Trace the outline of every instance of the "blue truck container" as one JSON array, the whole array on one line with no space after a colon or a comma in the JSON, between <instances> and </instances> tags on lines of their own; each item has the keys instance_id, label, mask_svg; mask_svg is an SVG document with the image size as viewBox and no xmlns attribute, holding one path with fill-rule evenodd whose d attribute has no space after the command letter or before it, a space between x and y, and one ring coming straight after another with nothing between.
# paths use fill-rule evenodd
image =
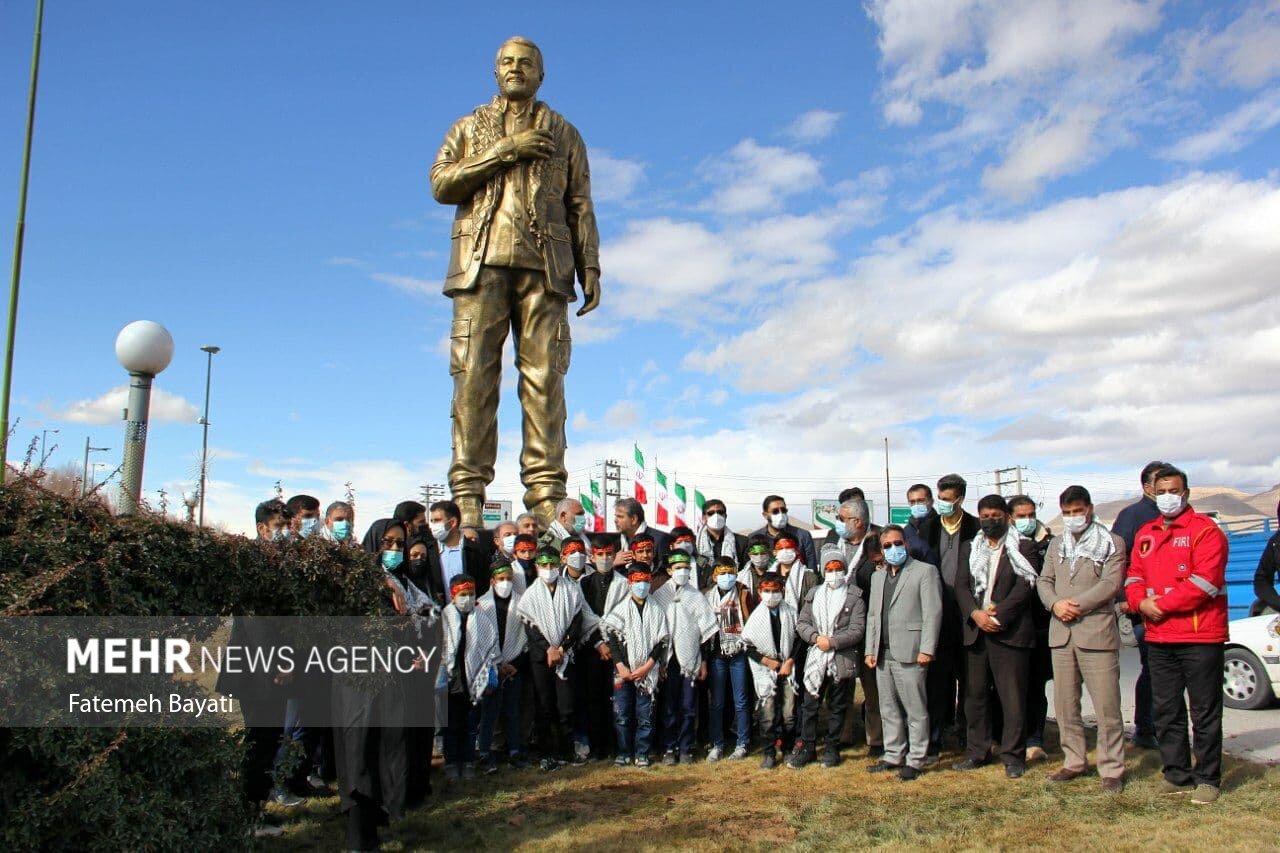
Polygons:
<instances>
[{"instance_id":1,"label":"blue truck container","mask_svg":"<svg viewBox=\"0 0 1280 853\"><path fill-rule=\"evenodd\" d=\"M1276 518L1260 518L1255 520L1222 523L1221 528L1227 533L1229 548L1226 576L1230 619L1246 618L1256 598L1253 589L1253 578L1266 545L1277 529Z\"/></svg>"}]
</instances>

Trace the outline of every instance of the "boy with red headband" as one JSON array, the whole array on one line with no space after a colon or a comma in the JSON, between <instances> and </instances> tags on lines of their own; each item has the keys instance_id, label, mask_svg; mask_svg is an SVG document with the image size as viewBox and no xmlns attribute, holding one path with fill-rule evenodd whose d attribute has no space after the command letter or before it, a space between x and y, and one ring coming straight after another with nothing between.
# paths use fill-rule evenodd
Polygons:
<instances>
[{"instance_id":1,"label":"boy with red headband","mask_svg":"<svg viewBox=\"0 0 1280 853\"><path fill-rule=\"evenodd\" d=\"M819 584L818 576L801 559L798 541L787 533L782 533L774 540L773 549L774 559L770 571L777 572L784 580L784 599L798 611L802 606L810 591Z\"/></svg>"},{"instance_id":2,"label":"boy with red headband","mask_svg":"<svg viewBox=\"0 0 1280 853\"><path fill-rule=\"evenodd\" d=\"M863 639L865 627L865 605L859 585L848 582L846 558L838 545L825 545L820 554L825 582L808 594L797 623L797 634L808 646L802 677L804 692L802 711L801 736L789 761L791 768L800 769L815 758L819 709L824 701L827 707L828 719L822 764L827 768L839 765L839 740L858 667L858 646Z\"/></svg>"},{"instance_id":3,"label":"boy with red headband","mask_svg":"<svg viewBox=\"0 0 1280 853\"><path fill-rule=\"evenodd\" d=\"M443 649L440 683L448 690L448 717L444 737L445 767L447 780L475 778L475 749L480 717L480 707L485 694L497 686L497 668L499 656L498 633L493 608L477 606L475 580L466 574L453 576L449 584L450 602L442 611Z\"/></svg>"},{"instance_id":4,"label":"boy with red headband","mask_svg":"<svg viewBox=\"0 0 1280 853\"><path fill-rule=\"evenodd\" d=\"M748 618L742 634L751 667L757 700L758 725L764 745L761 767L767 770L773 769L795 736L797 687L795 651L799 644L796 635L797 614L795 608L784 600L784 580L777 572L763 574L758 584L760 603Z\"/></svg>"},{"instance_id":5,"label":"boy with red headband","mask_svg":"<svg viewBox=\"0 0 1280 853\"><path fill-rule=\"evenodd\" d=\"M616 766L626 766L634 758L637 767L648 767L659 675L658 661L664 659L668 636L667 620L661 606L649 600L652 577L648 564L635 562L630 565L628 576L629 597L609 612L601 622L601 629L608 643L615 668L614 693L615 728L617 741Z\"/></svg>"},{"instance_id":6,"label":"boy with red headband","mask_svg":"<svg viewBox=\"0 0 1280 853\"><path fill-rule=\"evenodd\" d=\"M655 598L664 608L671 640L667 658L663 661L664 679L663 696L664 764L692 763L694 759L699 691L707 676L707 664L718 629L716 618L707 600L697 588L692 556L678 546L681 538L677 536L667 559L671 580Z\"/></svg>"}]
</instances>

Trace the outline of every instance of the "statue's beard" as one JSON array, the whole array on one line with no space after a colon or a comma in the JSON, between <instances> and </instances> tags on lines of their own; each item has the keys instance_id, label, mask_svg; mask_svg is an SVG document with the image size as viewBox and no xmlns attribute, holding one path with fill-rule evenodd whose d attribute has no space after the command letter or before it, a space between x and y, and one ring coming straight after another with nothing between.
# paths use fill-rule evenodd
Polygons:
<instances>
[{"instance_id":1,"label":"statue's beard","mask_svg":"<svg viewBox=\"0 0 1280 853\"><path fill-rule=\"evenodd\" d=\"M538 89L538 83L528 78L518 81L504 79L500 81L500 91L506 97L515 100L531 99L535 96Z\"/></svg>"}]
</instances>

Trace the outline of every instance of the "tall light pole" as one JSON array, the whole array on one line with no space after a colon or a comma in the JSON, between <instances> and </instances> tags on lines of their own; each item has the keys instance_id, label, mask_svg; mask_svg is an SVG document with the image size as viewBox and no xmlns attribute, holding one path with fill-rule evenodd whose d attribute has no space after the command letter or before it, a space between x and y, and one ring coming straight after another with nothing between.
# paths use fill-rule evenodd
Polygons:
<instances>
[{"instance_id":1,"label":"tall light pole","mask_svg":"<svg viewBox=\"0 0 1280 853\"><path fill-rule=\"evenodd\" d=\"M7 447L10 428L10 398L21 268L25 230L25 218L30 160L37 89L42 32L43 0L37 0L33 46L22 165L8 311L6 345L0 403L0 485L5 481L7 466Z\"/></svg>"},{"instance_id":2,"label":"tall light pole","mask_svg":"<svg viewBox=\"0 0 1280 853\"><path fill-rule=\"evenodd\" d=\"M95 447L91 446L91 437L86 437L84 457L84 463L82 483L82 491L81 496L83 497L88 494L89 472L89 454L92 452L107 452L111 449L107 447Z\"/></svg>"},{"instance_id":3,"label":"tall light pole","mask_svg":"<svg viewBox=\"0 0 1280 853\"><path fill-rule=\"evenodd\" d=\"M126 421L122 470L120 516L137 515L140 503L152 380L170 364L174 351L173 339L164 327L152 321L141 320L128 324L118 335L115 346L117 359L130 375L130 389L125 417Z\"/></svg>"},{"instance_id":4,"label":"tall light pole","mask_svg":"<svg viewBox=\"0 0 1280 853\"><path fill-rule=\"evenodd\" d=\"M201 347L201 350L208 354L206 377L206 390L204 408L204 414L201 420L203 431L202 452L200 468L198 527L203 527L207 470L209 418L212 361L212 357L220 351L220 347L212 345Z\"/></svg>"},{"instance_id":5,"label":"tall light pole","mask_svg":"<svg viewBox=\"0 0 1280 853\"><path fill-rule=\"evenodd\" d=\"M43 469L48 456L46 449L47 436L49 433L58 434L60 433L60 429L43 429L41 435L41 445L40 468Z\"/></svg>"}]
</instances>

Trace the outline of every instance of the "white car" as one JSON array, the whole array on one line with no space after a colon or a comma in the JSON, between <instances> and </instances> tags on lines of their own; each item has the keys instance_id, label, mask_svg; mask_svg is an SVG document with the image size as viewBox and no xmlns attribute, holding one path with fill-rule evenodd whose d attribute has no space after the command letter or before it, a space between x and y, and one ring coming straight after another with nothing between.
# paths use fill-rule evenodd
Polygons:
<instances>
[{"instance_id":1,"label":"white car","mask_svg":"<svg viewBox=\"0 0 1280 853\"><path fill-rule=\"evenodd\" d=\"M1280 616L1272 613L1235 620L1229 623L1229 639L1225 648L1223 678L1224 704L1231 708L1251 710L1270 706L1280 692Z\"/></svg>"}]
</instances>

